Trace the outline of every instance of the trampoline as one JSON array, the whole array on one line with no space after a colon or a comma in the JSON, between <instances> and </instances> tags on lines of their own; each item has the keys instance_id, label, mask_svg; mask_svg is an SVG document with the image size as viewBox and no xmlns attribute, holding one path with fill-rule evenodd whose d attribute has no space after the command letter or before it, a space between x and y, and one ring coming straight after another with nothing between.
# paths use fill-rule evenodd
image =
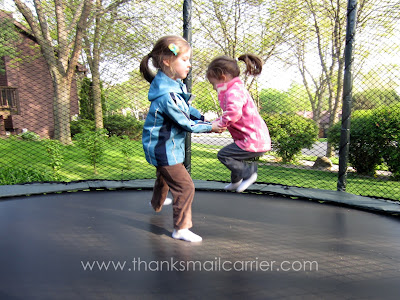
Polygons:
<instances>
[{"instance_id":1,"label":"trampoline","mask_svg":"<svg viewBox=\"0 0 400 300\"><path fill-rule=\"evenodd\" d=\"M159 213L155 213L148 205L152 190L122 190L63 193L10 198L0 200L0 299L202 299L207 297L232 299L398 299L400 294L400 222L396 217L334 205L329 205L307 200L295 200L281 196L196 190L193 208L193 231L203 237L202 243L190 243L172 239L172 206L167 206Z\"/></svg>"}]
</instances>

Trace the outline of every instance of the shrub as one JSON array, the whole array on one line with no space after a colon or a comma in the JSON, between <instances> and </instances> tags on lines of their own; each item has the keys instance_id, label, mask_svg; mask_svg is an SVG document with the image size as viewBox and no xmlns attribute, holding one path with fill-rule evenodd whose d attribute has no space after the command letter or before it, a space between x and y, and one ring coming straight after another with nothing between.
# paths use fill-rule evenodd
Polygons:
<instances>
[{"instance_id":1,"label":"shrub","mask_svg":"<svg viewBox=\"0 0 400 300\"><path fill-rule=\"evenodd\" d=\"M120 136L113 135L110 139L116 146L120 151L122 154L125 160L126 164L123 169L129 170L133 169L132 168L132 159L135 155L136 150L137 152L136 144L127 136L126 135Z\"/></svg>"},{"instance_id":2,"label":"shrub","mask_svg":"<svg viewBox=\"0 0 400 300\"><path fill-rule=\"evenodd\" d=\"M375 140L377 145L379 148L382 157L385 161L393 175L396 179L400 179L400 104L394 104L396 105L387 106L375 110L371 117L374 127L371 138Z\"/></svg>"},{"instance_id":3,"label":"shrub","mask_svg":"<svg viewBox=\"0 0 400 300\"><path fill-rule=\"evenodd\" d=\"M281 114L274 114L270 115L264 115L264 119L269 129L273 148L282 159L285 162L293 161L296 155L300 154L303 148L311 148L313 144L317 141L318 135L318 127L314 121L295 114L291 115Z\"/></svg>"},{"instance_id":4,"label":"shrub","mask_svg":"<svg viewBox=\"0 0 400 300\"><path fill-rule=\"evenodd\" d=\"M351 118L350 133L349 156L349 162L359 174L371 175L375 174L376 166L382 162L382 157L379 145L373 137L375 128L376 127L371 117L374 111L356 111ZM337 122L328 132L328 141L338 150L340 149L341 122Z\"/></svg>"},{"instance_id":5,"label":"shrub","mask_svg":"<svg viewBox=\"0 0 400 300\"><path fill-rule=\"evenodd\" d=\"M36 141L40 140L40 136L36 133L31 131L26 131L18 135L24 140L32 141Z\"/></svg>"},{"instance_id":6,"label":"shrub","mask_svg":"<svg viewBox=\"0 0 400 300\"><path fill-rule=\"evenodd\" d=\"M94 169L94 173L97 174L97 164L103 159L105 151L105 143L107 135L107 131L104 129L93 131L87 131L80 133L75 136L78 146L82 148L87 150L86 153L87 156Z\"/></svg>"},{"instance_id":7,"label":"shrub","mask_svg":"<svg viewBox=\"0 0 400 300\"><path fill-rule=\"evenodd\" d=\"M86 119L78 119L80 120L72 121L71 121L70 125L71 133L71 137L73 137L77 134L87 131L94 131L95 129L95 121Z\"/></svg>"},{"instance_id":8,"label":"shrub","mask_svg":"<svg viewBox=\"0 0 400 300\"><path fill-rule=\"evenodd\" d=\"M52 140L48 139L43 141L44 144L50 160L49 165L55 173L61 168L63 159L62 150L62 143L57 140Z\"/></svg>"},{"instance_id":9,"label":"shrub","mask_svg":"<svg viewBox=\"0 0 400 300\"><path fill-rule=\"evenodd\" d=\"M108 131L112 135L122 136L125 135L132 139L136 139L140 138L142 133L143 127L143 122L139 121L135 118L131 116L126 116L115 114L117 115L111 115L104 118L104 126Z\"/></svg>"},{"instance_id":10,"label":"shrub","mask_svg":"<svg viewBox=\"0 0 400 300\"><path fill-rule=\"evenodd\" d=\"M349 163L356 169L357 173L370 175L374 174L377 167L383 161L385 161L394 178L400 179L400 153L399 149L400 141L400 103L395 105L387 106L377 109L365 111L358 111L354 112L351 121L349 152ZM340 139L341 123L337 123L328 131L328 140L334 145L337 150L340 146Z\"/></svg>"},{"instance_id":11,"label":"shrub","mask_svg":"<svg viewBox=\"0 0 400 300\"><path fill-rule=\"evenodd\" d=\"M45 170L35 170L24 167L25 168L9 167L0 168L0 185L9 185L26 183L39 182L54 181L53 175Z\"/></svg>"}]
</instances>

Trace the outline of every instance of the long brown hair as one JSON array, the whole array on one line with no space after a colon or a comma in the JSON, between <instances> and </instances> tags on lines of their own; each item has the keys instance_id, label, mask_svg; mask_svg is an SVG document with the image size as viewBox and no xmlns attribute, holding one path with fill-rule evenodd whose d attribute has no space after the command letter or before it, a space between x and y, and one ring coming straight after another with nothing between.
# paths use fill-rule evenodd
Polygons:
<instances>
[{"instance_id":1,"label":"long brown hair","mask_svg":"<svg viewBox=\"0 0 400 300\"><path fill-rule=\"evenodd\" d=\"M165 36L159 39L155 44L152 51L143 58L140 64L140 71L143 77L150 83L154 80L155 74L151 70L149 66L149 61L151 57L153 66L157 69L165 70L166 66L162 61L169 58L173 58L180 55L182 53L187 51L190 47L189 43L182 37L176 36L170 35L172 36Z\"/></svg>"},{"instance_id":2,"label":"long brown hair","mask_svg":"<svg viewBox=\"0 0 400 300\"><path fill-rule=\"evenodd\" d=\"M246 69L245 74L255 76L260 74L262 70L263 63L260 57L256 55L247 53L239 56L237 60L226 56L221 56L217 57L210 63L206 72L206 76L208 79L212 78L217 79L221 79L223 75L229 74L233 77L238 77L240 74L240 69L238 65L238 61L242 61L246 64Z\"/></svg>"}]
</instances>

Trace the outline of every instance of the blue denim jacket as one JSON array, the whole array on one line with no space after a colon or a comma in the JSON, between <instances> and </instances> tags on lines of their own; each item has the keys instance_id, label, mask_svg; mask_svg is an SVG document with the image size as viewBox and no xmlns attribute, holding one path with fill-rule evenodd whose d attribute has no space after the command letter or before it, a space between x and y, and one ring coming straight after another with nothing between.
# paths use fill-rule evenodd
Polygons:
<instances>
[{"instance_id":1,"label":"blue denim jacket","mask_svg":"<svg viewBox=\"0 0 400 300\"><path fill-rule=\"evenodd\" d=\"M161 71L158 71L150 86L148 98L151 103L149 111L144 124L142 139L143 147L146 159L149 163L155 166L161 166L174 165L179 163L183 163L185 156L185 139L187 132L193 132L197 133L204 132L211 132L212 126L210 122L204 122L204 116L197 110L190 105L191 94L187 93L186 87L181 80L173 80Z\"/></svg>"}]
</instances>

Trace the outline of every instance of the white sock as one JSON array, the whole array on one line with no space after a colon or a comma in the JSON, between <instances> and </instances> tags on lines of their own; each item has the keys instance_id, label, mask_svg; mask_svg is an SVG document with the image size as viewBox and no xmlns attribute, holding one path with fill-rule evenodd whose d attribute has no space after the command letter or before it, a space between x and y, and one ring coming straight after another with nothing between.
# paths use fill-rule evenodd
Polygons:
<instances>
[{"instance_id":1,"label":"white sock","mask_svg":"<svg viewBox=\"0 0 400 300\"><path fill-rule=\"evenodd\" d=\"M174 202L173 201L171 198L167 197L164 202L163 206L170 205ZM152 206L151 201L150 200L149 205L151 208Z\"/></svg>"},{"instance_id":2,"label":"white sock","mask_svg":"<svg viewBox=\"0 0 400 300\"><path fill-rule=\"evenodd\" d=\"M237 189L236 191L239 192L239 193L244 191L245 190L256 181L257 177L257 173L253 173L248 179L244 180L243 181Z\"/></svg>"},{"instance_id":3,"label":"white sock","mask_svg":"<svg viewBox=\"0 0 400 300\"><path fill-rule=\"evenodd\" d=\"M202 241L202 238L198 235L192 232L188 229L182 229L180 230L174 230L172 234L172 237L175 239L179 239L190 242L198 242Z\"/></svg>"},{"instance_id":4,"label":"white sock","mask_svg":"<svg viewBox=\"0 0 400 300\"><path fill-rule=\"evenodd\" d=\"M240 185L242 183L243 179L241 179L241 180L235 183L231 183L225 186L224 189L230 191L228 190L233 190L237 189Z\"/></svg>"},{"instance_id":5,"label":"white sock","mask_svg":"<svg viewBox=\"0 0 400 300\"><path fill-rule=\"evenodd\" d=\"M168 197L167 197L164 202L163 206L167 205L171 205L173 203L173 199L172 199Z\"/></svg>"}]
</instances>

